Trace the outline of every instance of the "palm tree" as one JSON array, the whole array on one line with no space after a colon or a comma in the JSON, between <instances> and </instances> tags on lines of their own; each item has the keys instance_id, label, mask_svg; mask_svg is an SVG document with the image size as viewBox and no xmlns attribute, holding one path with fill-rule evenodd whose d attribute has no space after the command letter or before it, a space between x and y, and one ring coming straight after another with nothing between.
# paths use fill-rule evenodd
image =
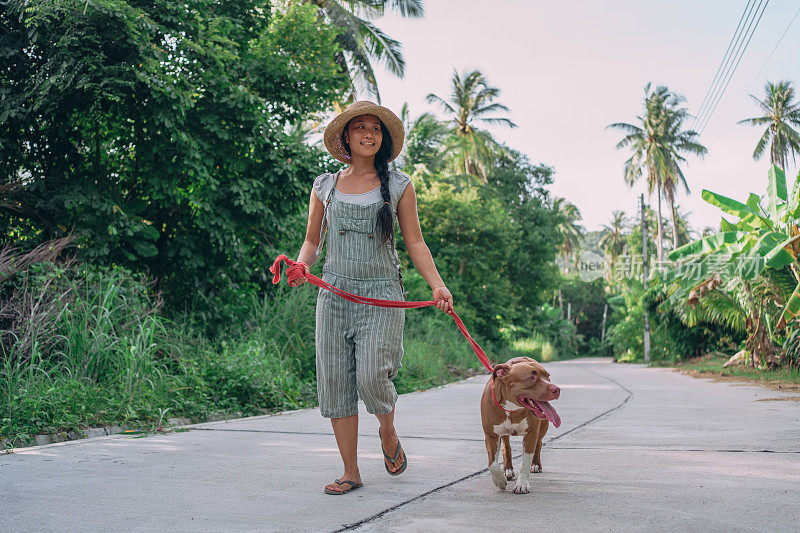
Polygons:
<instances>
[{"instance_id":1,"label":"palm tree","mask_svg":"<svg viewBox=\"0 0 800 533\"><path fill-rule=\"evenodd\" d=\"M613 213L609 224L604 226L605 233L599 242L599 245L610 259L610 270L613 270L616 260L622 253L626 242L624 233L627 226L627 222L624 211L616 209Z\"/></svg>"},{"instance_id":2,"label":"palm tree","mask_svg":"<svg viewBox=\"0 0 800 533\"><path fill-rule=\"evenodd\" d=\"M625 163L624 172L626 183L632 187L646 169L648 191L652 194L655 189L657 197L657 237L656 241L658 261L663 261L663 231L661 201L662 195L666 193L674 214L674 198L677 187L682 184L689 190L679 165L686 160L681 154L688 152L703 155L708 151L696 142L697 133L691 130L682 131L682 123L689 115L686 109L679 106L686 98L669 91L666 86L659 86L651 92L651 84L645 85L644 116L637 116L641 125L622 123L610 124L608 128L618 129L626 133L625 137L616 145L617 149L630 148L633 153Z\"/></svg>"},{"instance_id":3,"label":"palm tree","mask_svg":"<svg viewBox=\"0 0 800 533\"><path fill-rule=\"evenodd\" d=\"M681 211L679 207L675 206L672 215L672 228L671 232L674 246L679 246L688 243L695 232L690 228L688 221L688 214Z\"/></svg>"},{"instance_id":4,"label":"palm tree","mask_svg":"<svg viewBox=\"0 0 800 533\"><path fill-rule=\"evenodd\" d=\"M410 174L421 167L424 174L435 173L444 166L446 153L445 146L446 139L450 132L446 124L438 120L430 113L424 113L412 120L411 116L406 103L401 110L400 117L403 121L407 132L403 153L400 157L397 166Z\"/></svg>"},{"instance_id":5,"label":"palm tree","mask_svg":"<svg viewBox=\"0 0 800 533\"><path fill-rule=\"evenodd\" d=\"M517 126L509 118L493 116L499 112L510 112L506 106L495 101L500 94L500 90L489 85L484 75L477 69L462 76L454 69L452 80L452 91L448 101L430 92L426 99L430 103L438 103L452 121L454 137L448 147L458 155L456 162L459 171L467 175L477 176L486 184L489 164L493 152L502 151L489 133L477 127L477 123L502 125L512 128Z\"/></svg>"},{"instance_id":6,"label":"palm tree","mask_svg":"<svg viewBox=\"0 0 800 533\"><path fill-rule=\"evenodd\" d=\"M793 102L794 96L794 90L791 82L785 80L775 84L768 81L765 86L766 97L763 101L755 96L750 95L757 103L764 115L739 121L739 124L747 124L755 126L768 125L766 129L759 140L753 153L754 159L759 160L770 142L770 161L784 170L788 153L791 152L793 157L800 152L800 135L791 126L800 127L800 103Z\"/></svg>"},{"instance_id":7,"label":"palm tree","mask_svg":"<svg viewBox=\"0 0 800 533\"><path fill-rule=\"evenodd\" d=\"M706 155L708 151L706 147L696 141L699 134L693 130L682 130L682 125L689 116L687 108L672 107L665 110L664 117L662 145L660 149L664 162L664 174L662 178L662 188L670 207L672 224L673 249L678 248L684 241L680 238L683 234L679 226L681 222L675 201L678 188L682 186L686 194L691 193L680 165L687 161L682 155L688 153L702 157ZM678 103L686 100L681 96L675 95Z\"/></svg>"},{"instance_id":8,"label":"palm tree","mask_svg":"<svg viewBox=\"0 0 800 533\"><path fill-rule=\"evenodd\" d=\"M559 253L563 255L565 260L576 251L580 243L585 230L579 223L582 217L578 208L573 204L564 198L555 197L553 201L552 208L554 215L558 218L559 222L556 228L556 232L560 238L561 242L559 249Z\"/></svg>"},{"instance_id":9,"label":"palm tree","mask_svg":"<svg viewBox=\"0 0 800 533\"><path fill-rule=\"evenodd\" d=\"M361 85L380 102L380 97L372 62L379 61L385 65L389 72L401 78L404 76L405 65L400 42L388 36L370 21L382 16L387 10L394 10L403 17L418 18L424 15L423 0L300 0L304 3L317 6L320 20L338 27L343 30L337 39L344 52L337 55L336 60L343 70L350 72L354 93L356 93L356 84Z\"/></svg>"}]
</instances>

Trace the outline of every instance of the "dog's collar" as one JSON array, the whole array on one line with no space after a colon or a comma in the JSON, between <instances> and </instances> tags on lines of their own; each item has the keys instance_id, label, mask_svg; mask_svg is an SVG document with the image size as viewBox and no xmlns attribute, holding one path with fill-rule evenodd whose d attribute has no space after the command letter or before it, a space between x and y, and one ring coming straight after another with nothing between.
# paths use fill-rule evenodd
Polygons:
<instances>
[{"instance_id":1,"label":"dog's collar","mask_svg":"<svg viewBox=\"0 0 800 533\"><path fill-rule=\"evenodd\" d=\"M495 379L493 376L492 380L491 391L491 395L493 400L498 407L504 411L511 413L511 412L515 412L515 410L509 410L504 408L497 400L494 391Z\"/></svg>"}]
</instances>

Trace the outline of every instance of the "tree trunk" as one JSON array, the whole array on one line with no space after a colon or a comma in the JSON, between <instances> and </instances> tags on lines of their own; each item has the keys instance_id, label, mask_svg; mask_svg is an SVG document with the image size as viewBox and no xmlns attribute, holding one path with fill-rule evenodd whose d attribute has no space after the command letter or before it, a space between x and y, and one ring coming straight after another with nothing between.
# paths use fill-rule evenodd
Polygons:
<instances>
[{"instance_id":1,"label":"tree trunk","mask_svg":"<svg viewBox=\"0 0 800 533\"><path fill-rule=\"evenodd\" d=\"M100 121L98 120L95 125L94 138L94 147L95 157L93 165L93 170L95 175L96 183L100 186L102 176L101 175L101 151L100 153L101 145L100 140L99 125Z\"/></svg>"},{"instance_id":2,"label":"tree trunk","mask_svg":"<svg viewBox=\"0 0 800 533\"><path fill-rule=\"evenodd\" d=\"M675 206L674 199L670 199L670 204L672 215L673 242L673 250L678 248L680 246L680 242L678 234L677 210Z\"/></svg>"},{"instance_id":3,"label":"tree trunk","mask_svg":"<svg viewBox=\"0 0 800 533\"><path fill-rule=\"evenodd\" d=\"M663 231L662 220L661 197L661 185L660 180L657 184L657 246L657 256L659 263L659 270L660 268L660 263L663 262Z\"/></svg>"},{"instance_id":4,"label":"tree trunk","mask_svg":"<svg viewBox=\"0 0 800 533\"><path fill-rule=\"evenodd\" d=\"M748 281L743 280L748 302L750 316L747 321L748 331L748 339L746 343L746 348L752 353L751 366L761 366L762 361L766 366L778 366L780 363L780 357L770 336L765 323L763 309L754 299L751 287Z\"/></svg>"},{"instance_id":5,"label":"tree trunk","mask_svg":"<svg viewBox=\"0 0 800 533\"><path fill-rule=\"evenodd\" d=\"M747 298L749 316L746 321L746 327L748 335L746 346L751 355L750 360L750 365L756 367L756 358L758 358L757 339L760 326L760 320L753 296L751 287L748 281L743 280L743 284Z\"/></svg>"}]
</instances>

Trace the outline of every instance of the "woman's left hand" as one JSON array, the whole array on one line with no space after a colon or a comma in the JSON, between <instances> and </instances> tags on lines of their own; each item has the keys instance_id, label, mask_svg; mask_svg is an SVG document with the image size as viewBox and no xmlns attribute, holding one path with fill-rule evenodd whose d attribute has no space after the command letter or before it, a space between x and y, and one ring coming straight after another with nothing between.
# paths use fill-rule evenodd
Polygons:
<instances>
[{"instance_id":1,"label":"woman's left hand","mask_svg":"<svg viewBox=\"0 0 800 533\"><path fill-rule=\"evenodd\" d=\"M449 290L444 286L433 288L433 299L436 303L436 308L448 314L453 310L453 298Z\"/></svg>"}]
</instances>

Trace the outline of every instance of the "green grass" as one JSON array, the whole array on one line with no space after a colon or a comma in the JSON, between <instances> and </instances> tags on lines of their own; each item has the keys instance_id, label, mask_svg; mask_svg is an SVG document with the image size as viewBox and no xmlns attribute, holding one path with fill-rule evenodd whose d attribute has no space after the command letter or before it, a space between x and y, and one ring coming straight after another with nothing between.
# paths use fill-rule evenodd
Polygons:
<instances>
[{"instance_id":1,"label":"green grass","mask_svg":"<svg viewBox=\"0 0 800 533\"><path fill-rule=\"evenodd\" d=\"M552 361L558 359L558 352L549 340L538 334L534 334L533 336L514 340L510 343L510 351L516 356L526 356L536 359L541 362Z\"/></svg>"},{"instance_id":2,"label":"green grass","mask_svg":"<svg viewBox=\"0 0 800 533\"><path fill-rule=\"evenodd\" d=\"M483 372L483 367L467 341L458 330L452 318L432 309L407 310L404 340L404 356L402 362L402 368L394 381L398 394L437 386Z\"/></svg>"},{"instance_id":3,"label":"green grass","mask_svg":"<svg viewBox=\"0 0 800 533\"><path fill-rule=\"evenodd\" d=\"M800 385L800 369L796 367L783 367L775 369L763 369L741 366L721 367L729 358L721 356L708 356L694 360L675 363L663 362L653 363L659 366L672 366L678 369L697 372L698 374L710 377L728 377L760 384L775 384L780 383L790 385Z\"/></svg>"}]
</instances>

